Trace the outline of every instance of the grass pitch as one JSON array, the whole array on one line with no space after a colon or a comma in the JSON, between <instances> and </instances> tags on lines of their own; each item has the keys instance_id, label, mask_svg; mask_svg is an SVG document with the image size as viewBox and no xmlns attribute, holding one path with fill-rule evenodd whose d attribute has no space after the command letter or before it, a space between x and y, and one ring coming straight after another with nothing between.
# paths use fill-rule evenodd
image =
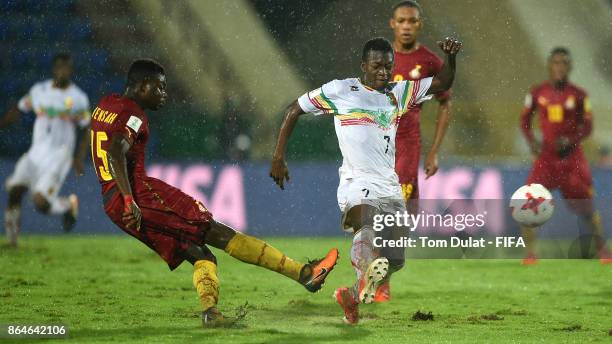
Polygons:
<instances>
[{"instance_id":1,"label":"grass pitch","mask_svg":"<svg viewBox=\"0 0 612 344\"><path fill-rule=\"evenodd\" d=\"M497 343L562 342L612 342L612 266L605 266L594 260L547 260L534 267L522 267L517 260L409 260L404 269L395 275L392 282L392 302L385 304L362 306L362 322L356 326L343 325L340 310L331 297L335 288L349 284L355 278L348 257L349 240L341 238L270 238L269 242L297 259L313 258L324 254L329 247L336 246L341 249L341 261L320 293L311 294L294 282L274 273L236 261L222 252L216 251L220 267L221 293L220 309L230 316L239 311L247 314L235 329L200 329L199 304L192 283L192 268L187 262L172 273L156 255L134 239L123 236L23 236L19 250L0 249L0 323L35 324L66 324L70 334L66 341L80 343L140 342L145 343L425 343L441 342L454 343L493 342ZM417 311L433 314L433 320L412 320ZM13 338L2 341L22 343L43 341Z\"/></svg>"}]
</instances>

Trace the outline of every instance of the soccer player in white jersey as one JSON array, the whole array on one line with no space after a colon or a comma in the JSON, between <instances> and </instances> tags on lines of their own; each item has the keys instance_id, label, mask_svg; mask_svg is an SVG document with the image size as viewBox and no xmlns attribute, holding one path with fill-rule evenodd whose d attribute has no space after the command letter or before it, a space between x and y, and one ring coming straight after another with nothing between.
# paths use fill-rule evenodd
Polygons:
<instances>
[{"instance_id":1,"label":"soccer player in white jersey","mask_svg":"<svg viewBox=\"0 0 612 344\"><path fill-rule=\"evenodd\" d=\"M8 203L4 216L4 225L9 245L16 246L20 225L21 202L24 194L29 190L36 209L45 214L63 216L64 230L69 231L74 225L78 211L78 201L77 196L59 197L58 193L72 165L77 175L83 175L83 160L88 148L90 114L88 96L70 80L73 70L72 59L70 55L62 53L54 56L52 67L53 79L36 83L0 121L0 129L17 120L22 113L35 112L36 118L34 123L32 143L28 151L18 160L14 172L5 182L8 193ZM77 139L77 128L81 130L79 144L75 147Z\"/></svg>"},{"instance_id":2,"label":"soccer player in white jersey","mask_svg":"<svg viewBox=\"0 0 612 344\"><path fill-rule=\"evenodd\" d=\"M444 66L436 76L413 81L390 82L395 60L391 44L385 38L376 38L367 42L363 48L361 64L363 77L331 81L316 89L301 96L287 108L280 130L272 162L270 175L283 190L284 183L289 180L288 168L284 158L288 141L299 117L307 112L316 115L332 115L339 144L343 157L343 163L339 170L340 182L337 193L339 207L343 214L342 227L354 234L351 251L351 259L358 279L352 288L337 288L335 295L336 300L344 310L346 322L353 324L358 322L358 304L389 300L389 295L380 295L389 292L381 286L388 285L390 274L402 268L405 259L404 248L375 248L374 238L395 239L407 235L407 228L389 228L376 232L374 225L374 215L402 212L406 209L395 168L395 136L400 116L412 107L430 98L432 94L447 90L451 87L455 73L455 58L462 44L456 40L448 38L438 44L447 57Z\"/></svg>"}]
</instances>

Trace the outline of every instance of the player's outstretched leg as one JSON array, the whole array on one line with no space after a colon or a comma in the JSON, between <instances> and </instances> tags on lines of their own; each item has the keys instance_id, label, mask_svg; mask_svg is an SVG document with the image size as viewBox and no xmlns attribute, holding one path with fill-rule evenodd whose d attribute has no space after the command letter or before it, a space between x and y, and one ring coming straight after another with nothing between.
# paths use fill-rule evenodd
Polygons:
<instances>
[{"instance_id":1,"label":"player's outstretched leg","mask_svg":"<svg viewBox=\"0 0 612 344\"><path fill-rule=\"evenodd\" d=\"M370 303L374 301L379 289L387 282L390 274L389 261L386 257L382 257L378 249L374 247L374 241L376 234L371 225L365 225L355 232L351 248L351 261L352 265L355 270L357 279L352 288L348 288L344 287L336 289L334 296L335 300L343 310L344 314L344 322L350 324L356 324L359 320L359 303Z\"/></svg>"},{"instance_id":2,"label":"player's outstretched leg","mask_svg":"<svg viewBox=\"0 0 612 344\"><path fill-rule=\"evenodd\" d=\"M352 264L356 272L357 280L353 288L354 294L359 302L365 303L369 303L373 302L377 290L387 279L389 271L389 260L385 257L381 257L379 250L374 247L374 240L377 234L369 224L359 229L353 237L353 241L351 249L351 254Z\"/></svg>"},{"instance_id":3,"label":"player's outstretched leg","mask_svg":"<svg viewBox=\"0 0 612 344\"><path fill-rule=\"evenodd\" d=\"M23 186L13 186L8 191L8 198L7 207L4 213L4 225L8 243L9 246L13 247L17 247L17 241L20 228L21 208L21 204L23 196L27 190L27 187Z\"/></svg>"},{"instance_id":4,"label":"player's outstretched leg","mask_svg":"<svg viewBox=\"0 0 612 344\"><path fill-rule=\"evenodd\" d=\"M364 226L354 234L351 249L351 262L356 274L357 280L361 280L371 262L379 256L378 250L373 245L376 234L372 227L373 226Z\"/></svg>"},{"instance_id":5,"label":"player's outstretched leg","mask_svg":"<svg viewBox=\"0 0 612 344\"><path fill-rule=\"evenodd\" d=\"M343 309L344 315L344 322L350 324L354 324L358 323L359 317L359 295L366 283L364 278L369 266L378 256L378 252L373 245L373 241L375 237L375 233L372 226L367 225L357 230L353 236L351 248L351 262L356 274L356 281L352 288L341 287L335 290L334 297L339 306Z\"/></svg>"},{"instance_id":6,"label":"player's outstretched leg","mask_svg":"<svg viewBox=\"0 0 612 344\"><path fill-rule=\"evenodd\" d=\"M391 297L390 292L390 287L391 275L404 267L406 259L405 252L405 248L401 247L384 247L380 249L380 256L388 259L388 271L385 278L377 287L373 302L385 302L389 301ZM391 228L385 228L381 233L383 239L388 240L396 241L409 236L410 233L407 227L393 227Z\"/></svg>"},{"instance_id":7,"label":"player's outstretched leg","mask_svg":"<svg viewBox=\"0 0 612 344\"><path fill-rule=\"evenodd\" d=\"M280 251L267 243L254 237L237 232L231 228L221 223L213 221L208 230L205 239L206 244L223 250L231 256L246 263L257 265L284 275L300 283L310 292L317 292L323 285L326 278L333 269L336 264L338 257L338 250L334 248L330 250L324 258L311 261L305 264L294 260L288 257Z\"/></svg>"}]
</instances>

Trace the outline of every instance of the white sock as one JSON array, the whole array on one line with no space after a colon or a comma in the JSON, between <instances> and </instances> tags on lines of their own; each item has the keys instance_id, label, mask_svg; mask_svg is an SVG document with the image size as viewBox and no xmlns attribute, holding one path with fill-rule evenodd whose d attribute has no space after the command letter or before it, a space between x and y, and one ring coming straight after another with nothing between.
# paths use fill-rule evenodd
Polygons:
<instances>
[{"instance_id":1,"label":"white sock","mask_svg":"<svg viewBox=\"0 0 612 344\"><path fill-rule=\"evenodd\" d=\"M12 245L17 245L17 239L20 227L20 207L16 207L12 208L5 208L4 221L5 230L8 242Z\"/></svg>"},{"instance_id":2,"label":"white sock","mask_svg":"<svg viewBox=\"0 0 612 344\"><path fill-rule=\"evenodd\" d=\"M364 226L354 235L351 250L351 258L352 264L356 272L358 282L360 280L372 261L379 257L378 249L374 248L373 242L376 234L371 226Z\"/></svg>"},{"instance_id":3,"label":"white sock","mask_svg":"<svg viewBox=\"0 0 612 344\"><path fill-rule=\"evenodd\" d=\"M51 206L50 209L50 214L57 215L62 215L66 213L70 208L71 206L70 202L68 198L60 197L48 197L47 199Z\"/></svg>"}]
</instances>

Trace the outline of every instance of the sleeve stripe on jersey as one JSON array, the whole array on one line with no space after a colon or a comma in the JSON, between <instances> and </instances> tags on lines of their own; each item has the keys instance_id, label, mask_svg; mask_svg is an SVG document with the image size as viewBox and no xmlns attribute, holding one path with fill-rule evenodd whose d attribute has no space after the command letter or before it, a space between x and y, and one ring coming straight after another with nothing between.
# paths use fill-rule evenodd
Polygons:
<instances>
[{"instance_id":1,"label":"sleeve stripe on jersey","mask_svg":"<svg viewBox=\"0 0 612 344\"><path fill-rule=\"evenodd\" d=\"M313 98L310 98L310 94L308 94L309 99L313 105L322 111L327 114L332 113L338 113L337 107L335 105L329 98L325 96L322 89L321 89L320 93L321 94Z\"/></svg>"},{"instance_id":2,"label":"sleeve stripe on jersey","mask_svg":"<svg viewBox=\"0 0 612 344\"><path fill-rule=\"evenodd\" d=\"M311 98L309 92L308 94L308 98L313 105L318 109L325 111L325 110L321 104L320 105L319 101L314 98Z\"/></svg>"},{"instance_id":3,"label":"sleeve stripe on jersey","mask_svg":"<svg viewBox=\"0 0 612 344\"><path fill-rule=\"evenodd\" d=\"M336 114L338 111L338 110L335 105L324 93L322 87L321 90L321 95L323 98L329 105L333 110Z\"/></svg>"},{"instance_id":4,"label":"sleeve stripe on jersey","mask_svg":"<svg viewBox=\"0 0 612 344\"><path fill-rule=\"evenodd\" d=\"M408 105L414 104L414 103L416 100L417 93L419 92L420 84L420 80L416 80L413 84L415 85L411 88L411 97L409 102Z\"/></svg>"},{"instance_id":5,"label":"sleeve stripe on jersey","mask_svg":"<svg viewBox=\"0 0 612 344\"><path fill-rule=\"evenodd\" d=\"M413 86L412 85L412 82L408 80L407 82L406 80L406 84L404 88L404 92L402 96L402 108L404 108L406 103L406 99L408 92L409 87Z\"/></svg>"},{"instance_id":6,"label":"sleeve stripe on jersey","mask_svg":"<svg viewBox=\"0 0 612 344\"><path fill-rule=\"evenodd\" d=\"M406 101L408 100L407 98L409 94L410 94L412 98L412 95L415 82L413 81L407 80L406 83L405 90L404 88L404 93L402 97L402 109L406 109L407 105L411 102Z\"/></svg>"}]
</instances>

